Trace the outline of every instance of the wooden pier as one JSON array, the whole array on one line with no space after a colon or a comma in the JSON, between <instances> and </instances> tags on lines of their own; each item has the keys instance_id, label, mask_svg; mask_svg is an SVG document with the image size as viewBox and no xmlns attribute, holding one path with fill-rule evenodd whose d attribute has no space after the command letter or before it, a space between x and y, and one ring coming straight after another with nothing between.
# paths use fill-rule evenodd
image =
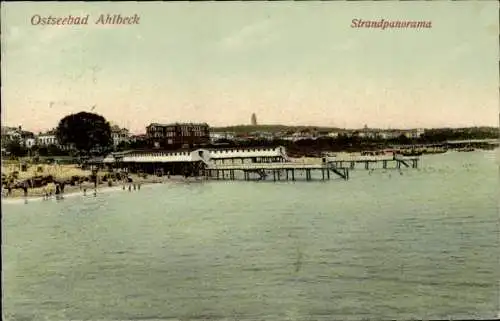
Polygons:
<instances>
[{"instance_id":1,"label":"wooden pier","mask_svg":"<svg viewBox=\"0 0 500 321\"><path fill-rule=\"evenodd\" d=\"M368 155L338 154L334 157L327 156L319 159L317 163L311 164L289 161L283 147L275 148L245 148L208 151L203 149L172 151L132 151L121 153L113 153L105 157L103 161L110 169L125 169L129 172L141 172L159 175L166 173L189 176L204 176L208 179L231 180L270 180L274 181L317 180L330 180L336 178L348 180L351 170L362 169L371 171L377 169L385 170L407 168L418 168L419 158L397 155Z\"/></svg>"},{"instance_id":2,"label":"wooden pier","mask_svg":"<svg viewBox=\"0 0 500 321\"><path fill-rule=\"evenodd\" d=\"M269 163L253 163L229 165L214 165L208 166L205 170L204 175L207 179L224 180L243 180L247 181L256 180L289 181L304 180L308 181L315 180L329 180L335 178L340 178L344 180L348 180L350 170L361 169L369 170L384 169L418 168L419 157L366 157L338 160L324 159L322 164L307 164L291 162Z\"/></svg>"},{"instance_id":3,"label":"wooden pier","mask_svg":"<svg viewBox=\"0 0 500 321\"><path fill-rule=\"evenodd\" d=\"M327 163L331 164L335 168L342 168L347 167L351 169L356 169L359 165L363 166L365 170L376 169L376 168L381 169L375 165L378 164L382 164L382 169L390 169L411 168L418 168L419 157L366 157L360 156L362 157L351 158L337 159L327 160Z\"/></svg>"},{"instance_id":4,"label":"wooden pier","mask_svg":"<svg viewBox=\"0 0 500 321\"><path fill-rule=\"evenodd\" d=\"M205 176L207 179L226 180L236 180L242 179L246 181L257 180L290 181L303 180L310 181L314 179L329 180L333 177L339 177L345 180L349 179L349 168L335 168L327 164L321 165L315 165L296 163L282 162L284 163L239 164L241 165L218 165L209 167L205 171Z\"/></svg>"}]
</instances>

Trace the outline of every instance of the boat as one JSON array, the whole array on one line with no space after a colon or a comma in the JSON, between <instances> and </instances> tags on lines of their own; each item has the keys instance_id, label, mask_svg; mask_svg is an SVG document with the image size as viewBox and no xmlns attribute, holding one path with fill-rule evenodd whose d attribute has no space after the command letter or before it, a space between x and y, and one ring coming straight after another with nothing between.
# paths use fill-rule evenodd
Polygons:
<instances>
[{"instance_id":1,"label":"boat","mask_svg":"<svg viewBox=\"0 0 500 321\"><path fill-rule=\"evenodd\" d=\"M399 153L403 156L407 156L411 157L416 156L420 156L424 153L422 151L418 151L412 150L410 151L402 151Z\"/></svg>"},{"instance_id":2,"label":"boat","mask_svg":"<svg viewBox=\"0 0 500 321\"><path fill-rule=\"evenodd\" d=\"M443 154L447 152L449 150L445 149L434 149L430 150L426 150L425 149L424 154Z\"/></svg>"}]
</instances>

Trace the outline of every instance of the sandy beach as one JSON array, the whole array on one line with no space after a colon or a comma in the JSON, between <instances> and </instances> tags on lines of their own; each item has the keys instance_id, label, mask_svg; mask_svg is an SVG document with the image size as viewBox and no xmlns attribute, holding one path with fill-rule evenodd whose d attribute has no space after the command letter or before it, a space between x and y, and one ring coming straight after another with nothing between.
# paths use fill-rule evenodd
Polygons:
<instances>
[{"instance_id":1,"label":"sandy beach","mask_svg":"<svg viewBox=\"0 0 500 321\"><path fill-rule=\"evenodd\" d=\"M56 189L55 182L66 182L71 181L75 176L86 180L80 184L76 182L72 185L68 183L64 185L64 196L74 195L92 194L95 188L94 183L88 179L93 173L89 170L84 170L75 165L63 165L29 164L25 171L22 171L20 163L16 162L11 162L2 165L2 174L6 181L10 181L12 186L18 183L38 177L52 177L54 182L41 187L28 188L26 197L22 188L12 188L10 195L7 196L6 184L2 186L2 200L13 199L23 199L44 198L47 194L54 195ZM109 180L102 179L110 173L102 171L97 174L98 180L97 191L103 191L113 189L121 190L130 188L132 191L135 185L145 185L172 182L184 182L192 180L203 180L203 177L191 178L187 179L182 176L159 177L154 175L147 175L129 174L128 177L133 181L129 183L121 180ZM321 158L305 157L299 158L292 158L291 161L296 163L313 164L317 164L321 163Z\"/></svg>"},{"instance_id":2,"label":"sandy beach","mask_svg":"<svg viewBox=\"0 0 500 321\"><path fill-rule=\"evenodd\" d=\"M28 164L27 168L23 171L19 162L5 162L2 166L2 200L13 199L23 199L44 198L47 194L54 195L56 190L56 182L71 182L75 177L84 180L80 183L76 182L72 184L68 183L64 184L64 196L75 195L92 194L96 188L98 192L115 189L121 190L130 188L132 190L139 185L145 185L179 181L187 181L183 176L160 177L152 175L148 175L128 174L128 178L133 182L104 178L111 173L105 171L97 172L98 182L97 187L90 179L92 172L89 170L84 170L75 165L58 165L36 164ZM39 177L51 177L53 181L44 186L28 188L26 197L22 188L12 188L10 193L7 197L7 184L14 186L23 182Z\"/></svg>"},{"instance_id":3,"label":"sandy beach","mask_svg":"<svg viewBox=\"0 0 500 321\"><path fill-rule=\"evenodd\" d=\"M93 196L95 191L98 194L111 192L126 191L137 191L145 187L149 187L153 185L175 183L187 183L195 181L200 181L205 179L198 177L185 178L184 176L177 176L163 177L151 176L147 178L140 177L136 175L130 175L133 181L134 182L113 182L111 186L109 184L105 183L98 184L96 190L93 183L86 182L80 186L66 186L62 195L61 193L62 198L75 197ZM2 194L2 202L9 203L22 203L26 201L31 202L45 199L45 188L34 188L28 190L28 195L26 198L22 189L13 189L10 196L5 196L4 190ZM56 199L56 195L52 195L47 199Z\"/></svg>"}]
</instances>

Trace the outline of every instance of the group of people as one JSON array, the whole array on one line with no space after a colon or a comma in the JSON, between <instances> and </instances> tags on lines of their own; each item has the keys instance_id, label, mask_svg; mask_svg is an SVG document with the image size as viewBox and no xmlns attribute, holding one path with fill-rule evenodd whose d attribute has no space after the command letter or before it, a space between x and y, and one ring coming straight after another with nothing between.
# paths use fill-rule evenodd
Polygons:
<instances>
[{"instance_id":1,"label":"group of people","mask_svg":"<svg viewBox=\"0 0 500 321\"><path fill-rule=\"evenodd\" d=\"M28 183L29 182L23 182L21 186L17 185L18 186L13 186L13 185L8 183L3 185L2 188L2 196L6 196L7 197L12 196L13 190L14 189L19 188L23 190L23 195L25 198L28 197L28 192L30 187Z\"/></svg>"},{"instance_id":2,"label":"group of people","mask_svg":"<svg viewBox=\"0 0 500 321\"><path fill-rule=\"evenodd\" d=\"M13 189L11 184L4 184L2 187L2 196L11 196L12 194L12 189Z\"/></svg>"},{"instance_id":3,"label":"group of people","mask_svg":"<svg viewBox=\"0 0 500 321\"><path fill-rule=\"evenodd\" d=\"M141 184L140 183L136 184L135 183L133 184L129 184L128 188L129 192L132 191L132 186L133 188L133 190L140 190L141 186ZM122 188L124 191L125 189L125 183Z\"/></svg>"},{"instance_id":4,"label":"group of people","mask_svg":"<svg viewBox=\"0 0 500 321\"><path fill-rule=\"evenodd\" d=\"M54 195L56 199L62 199L65 191L65 182L50 182L42 187L42 192L43 200L50 200ZM13 190L19 188L23 190L23 195L26 200L29 195L29 191L30 187L27 181L21 185L5 184L2 185L2 196L6 196L8 197L13 195ZM141 190L141 183L133 183L129 181L129 182L123 184L123 190L126 190L127 183L129 192L133 190ZM87 188L80 181L80 191L82 191L84 196L88 195L87 194ZM94 183L93 195L96 196L97 192L97 182ZM109 186L113 186L110 183Z\"/></svg>"},{"instance_id":5,"label":"group of people","mask_svg":"<svg viewBox=\"0 0 500 321\"><path fill-rule=\"evenodd\" d=\"M54 183L50 183L43 187L43 199L45 200L49 200L47 199L51 198L54 194L57 200L63 198L64 191L65 187L65 183L63 182L60 183L56 182Z\"/></svg>"},{"instance_id":6,"label":"group of people","mask_svg":"<svg viewBox=\"0 0 500 321\"><path fill-rule=\"evenodd\" d=\"M141 184L139 183L129 183L128 188L129 191L136 190L140 190L141 186ZM84 187L83 188L81 184L79 189L83 191L83 195L86 196L87 194L87 188ZM93 194L95 197L97 194L97 183L94 183L94 187ZM108 184L109 187L112 187L113 185L112 181L109 181ZM126 184L124 181L122 189L125 190L126 190Z\"/></svg>"},{"instance_id":7,"label":"group of people","mask_svg":"<svg viewBox=\"0 0 500 321\"><path fill-rule=\"evenodd\" d=\"M42 187L42 195L44 200L51 198L54 194L57 198L61 198L64 193L65 183L63 182L60 183L56 182L51 182ZM14 189L22 189L24 198L27 198L29 195L29 191L31 187L28 182L25 182L20 185L6 184L2 185L2 195L7 197L12 196Z\"/></svg>"}]
</instances>

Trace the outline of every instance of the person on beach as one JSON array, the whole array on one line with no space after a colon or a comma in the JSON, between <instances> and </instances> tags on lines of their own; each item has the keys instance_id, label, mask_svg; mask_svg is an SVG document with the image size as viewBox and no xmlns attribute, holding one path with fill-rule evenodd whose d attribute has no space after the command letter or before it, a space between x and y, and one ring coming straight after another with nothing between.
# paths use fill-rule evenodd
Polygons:
<instances>
[{"instance_id":1,"label":"person on beach","mask_svg":"<svg viewBox=\"0 0 500 321\"><path fill-rule=\"evenodd\" d=\"M133 189L136 190L136 184L133 184Z\"/></svg>"},{"instance_id":2,"label":"person on beach","mask_svg":"<svg viewBox=\"0 0 500 321\"><path fill-rule=\"evenodd\" d=\"M129 192L131 191L131 186L130 184L128 188Z\"/></svg>"},{"instance_id":3,"label":"person on beach","mask_svg":"<svg viewBox=\"0 0 500 321\"><path fill-rule=\"evenodd\" d=\"M23 186L24 197L27 198L28 194L28 188L27 183L24 183Z\"/></svg>"},{"instance_id":4,"label":"person on beach","mask_svg":"<svg viewBox=\"0 0 500 321\"><path fill-rule=\"evenodd\" d=\"M10 196L12 192L12 188L11 184L8 184L7 187L7 196Z\"/></svg>"},{"instance_id":5,"label":"person on beach","mask_svg":"<svg viewBox=\"0 0 500 321\"><path fill-rule=\"evenodd\" d=\"M97 195L97 190L95 187L94 192L93 194L95 198Z\"/></svg>"},{"instance_id":6,"label":"person on beach","mask_svg":"<svg viewBox=\"0 0 500 321\"><path fill-rule=\"evenodd\" d=\"M83 191L83 195L86 196L86 188L84 188Z\"/></svg>"},{"instance_id":7,"label":"person on beach","mask_svg":"<svg viewBox=\"0 0 500 321\"><path fill-rule=\"evenodd\" d=\"M57 183L55 189L56 200L57 199L61 198L60 197L60 187L59 183Z\"/></svg>"},{"instance_id":8,"label":"person on beach","mask_svg":"<svg viewBox=\"0 0 500 321\"><path fill-rule=\"evenodd\" d=\"M141 184L140 183L137 185L138 189L139 190L140 190Z\"/></svg>"},{"instance_id":9,"label":"person on beach","mask_svg":"<svg viewBox=\"0 0 500 321\"><path fill-rule=\"evenodd\" d=\"M54 189L54 183L52 182L50 183L48 183L46 189L47 187L47 191L48 193L47 198L48 198L52 197Z\"/></svg>"}]
</instances>

